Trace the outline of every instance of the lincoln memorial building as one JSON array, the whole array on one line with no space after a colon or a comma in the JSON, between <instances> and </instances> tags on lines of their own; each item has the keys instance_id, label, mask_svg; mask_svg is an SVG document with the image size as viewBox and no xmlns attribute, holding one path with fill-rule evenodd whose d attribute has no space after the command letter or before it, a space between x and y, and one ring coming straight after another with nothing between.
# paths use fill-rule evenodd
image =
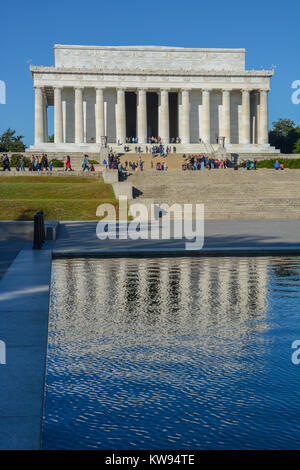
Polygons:
<instances>
[{"instance_id":1,"label":"lincoln memorial building","mask_svg":"<svg viewBox=\"0 0 300 470\"><path fill-rule=\"evenodd\" d=\"M177 152L198 152L217 147L221 141L228 152L245 153L270 153L275 151L268 145L268 94L273 70L245 70L245 49L209 49L153 46L92 46L54 45L55 66L31 66L35 95L35 142L29 151L56 152L98 152L106 143L116 151L118 143L124 145L126 137L134 137L143 150L151 137L160 137L163 144L175 143ZM54 106L54 142L48 142L48 106Z\"/></svg>"}]
</instances>

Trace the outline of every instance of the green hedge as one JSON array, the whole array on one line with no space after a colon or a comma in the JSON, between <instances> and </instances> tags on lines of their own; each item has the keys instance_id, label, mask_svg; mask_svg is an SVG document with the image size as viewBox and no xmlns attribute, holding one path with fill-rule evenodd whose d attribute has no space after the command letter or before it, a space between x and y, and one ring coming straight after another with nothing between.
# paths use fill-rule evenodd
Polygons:
<instances>
[{"instance_id":1,"label":"green hedge","mask_svg":"<svg viewBox=\"0 0 300 470\"><path fill-rule=\"evenodd\" d=\"M99 164L99 162L95 160L89 160L89 164L94 164L92 165Z\"/></svg>"},{"instance_id":2,"label":"green hedge","mask_svg":"<svg viewBox=\"0 0 300 470\"><path fill-rule=\"evenodd\" d=\"M64 167L64 162L60 160L56 159L54 159L52 160L53 168L60 168Z\"/></svg>"},{"instance_id":3,"label":"green hedge","mask_svg":"<svg viewBox=\"0 0 300 470\"><path fill-rule=\"evenodd\" d=\"M295 169L300 169L300 158L298 159L289 159L281 158L279 157L278 159L274 159L258 161L257 164L257 168L270 168L274 169L274 164L277 160L284 165L284 168Z\"/></svg>"}]
</instances>

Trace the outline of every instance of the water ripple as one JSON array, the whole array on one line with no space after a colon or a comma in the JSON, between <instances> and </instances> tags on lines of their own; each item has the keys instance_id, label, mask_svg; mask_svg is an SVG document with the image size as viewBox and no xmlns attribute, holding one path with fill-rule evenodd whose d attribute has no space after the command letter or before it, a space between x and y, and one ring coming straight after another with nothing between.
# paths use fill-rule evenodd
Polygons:
<instances>
[{"instance_id":1,"label":"water ripple","mask_svg":"<svg viewBox=\"0 0 300 470\"><path fill-rule=\"evenodd\" d=\"M300 415L299 368L291 363L291 343L300 337L300 258L228 258L132 259L96 260L92 259L58 260L53 261L43 438L43 448L48 449L220 449L299 448Z\"/></svg>"}]
</instances>

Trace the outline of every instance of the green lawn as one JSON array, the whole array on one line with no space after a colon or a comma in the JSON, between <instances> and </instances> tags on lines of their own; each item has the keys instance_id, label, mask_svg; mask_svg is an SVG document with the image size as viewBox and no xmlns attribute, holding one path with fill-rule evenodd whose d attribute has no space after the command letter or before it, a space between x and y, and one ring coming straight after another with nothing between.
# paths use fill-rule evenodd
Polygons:
<instances>
[{"instance_id":1,"label":"green lawn","mask_svg":"<svg viewBox=\"0 0 300 470\"><path fill-rule=\"evenodd\" d=\"M104 203L111 203L117 208L117 202L114 196L112 186L104 183L102 178L76 177L60 177L10 176L0 178L0 220L32 220L35 213L39 210L43 210L45 215L45 220L96 220L96 210L99 204Z\"/></svg>"}]
</instances>

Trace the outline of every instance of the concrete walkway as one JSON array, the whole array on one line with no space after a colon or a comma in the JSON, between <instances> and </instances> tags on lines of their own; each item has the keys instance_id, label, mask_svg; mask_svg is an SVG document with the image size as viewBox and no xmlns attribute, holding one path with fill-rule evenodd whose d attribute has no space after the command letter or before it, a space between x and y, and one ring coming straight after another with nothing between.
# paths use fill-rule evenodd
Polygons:
<instances>
[{"instance_id":1,"label":"concrete walkway","mask_svg":"<svg viewBox=\"0 0 300 470\"><path fill-rule=\"evenodd\" d=\"M26 242L27 241L21 240L0 240L0 280L20 251L24 246Z\"/></svg>"},{"instance_id":2,"label":"concrete walkway","mask_svg":"<svg viewBox=\"0 0 300 470\"><path fill-rule=\"evenodd\" d=\"M10 268L0 281L0 340L5 343L6 351L6 364L0 364L0 449L40 449L46 360L49 299L52 251L52 242L46 242L42 250L32 250L32 242L28 242L24 248L14 260Z\"/></svg>"},{"instance_id":3,"label":"concrete walkway","mask_svg":"<svg viewBox=\"0 0 300 470\"><path fill-rule=\"evenodd\" d=\"M65 222L60 225L59 232L53 251L54 257L77 256L125 256L158 255L214 255L218 256L274 254L300 254L300 219L278 220L253 220L205 221L205 236L203 249L199 251L185 251L185 240L178 240L174 239L168 240L99 240L96 235L96 228L97 222Z\"/></svg>"}]
</instances>

